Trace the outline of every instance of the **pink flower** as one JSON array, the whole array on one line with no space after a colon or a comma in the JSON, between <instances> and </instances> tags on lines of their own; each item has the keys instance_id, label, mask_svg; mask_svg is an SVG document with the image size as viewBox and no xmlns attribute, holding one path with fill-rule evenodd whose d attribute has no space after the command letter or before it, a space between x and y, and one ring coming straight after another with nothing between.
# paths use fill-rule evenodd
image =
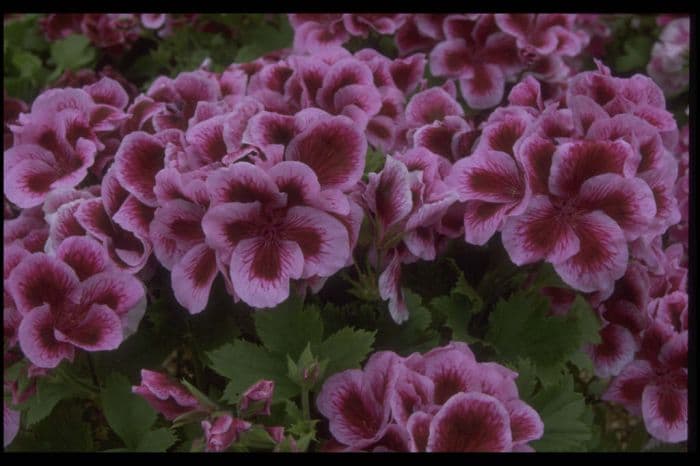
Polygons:
<instances>
[{"instance_id":1,"label":"pink flower","mask_svg":"<svg viewBox=\"0 0 700 466\"><path fill-rule=\"evenodd\" d=\"M141 396L157 411L163 415L167 420L172 421L179 416L189 412L196 411L204 409L197 400L183 385L164 374L144 369L141 369L141 384L137 386L132 386L132 392Z\"/></svg>"},{"instance_id":2,"label":"pink flower","mask_svg":"<svg viewBox=\"0 0 700 466\"><path fill-rule=\"evenodd\" d=\"M242 433L251 428L251 423L234 417L229 414L223 414L212 420L206 420L202 421L202 427L204 431L206 445L205 446L205 451L212 452L219 452L226 451L231 445L237 441Z\"/></svg>"},{"instance_id":3,"label":"pink flower","mask_svg":"<svg viewBox=\"0 0 700 466\"><path fill-rule=\"evenodd\" d=\"M658 42L655 43L652 49L650 62L647 66L647 74L663 89L665 94L670 97L678 94L687 89L689 78L689 67L690 21L687 16L670 21L665 25Z\"/></svg>"},{"instance_id":4,"label":"pink flower","mask_svg":"<svg viewBox=\"0 0 700 466\"><path fill-rule=\"evenodd\" d=\"M251 386L242 394L240 403L239 404L239 409L244 412L251 406L256 406L261 403L263 404L253 414L270 415L270 411L271 407L274 388L274 381L268 380L260 380Z\"/></svg>"},{"instance_id":5,"label":"pink flower","mask_svg":"<svg viewBox=\"0 0 700 466\"><path fill-rule=\"evenodd\" d=\"M339 444L332 448L349 451L365 450L374 451L513 451L527 448L527 443L541 437L543 433L542 421L534 410L519 399L514 380L517 374L497 364L477 363L467 344L454 342L444 347L436 348L424 355L416 353L402 359L390 351L373 354L363 371L353 369L334 375L326 381L317 399L318 410L329 419L330 432Z\"/></svg>"},{"instance_id":6,"label":"pink flower","mask_svg":"<svg viewBox=\"0 0 700 466\"><path fill-rule=\"evenodd\" d=\"M6 447L11 444L19 431L20 423L20 412L10 409L5 401L3 403L3 423L4 441L3 446Z\"/></svg>"},{"instance_id":7,"label":"pink flower","mask_svg":"<svg viewBox=\"0 0 700 466\"><path fill-rule=\"evenodd\" d=\"M21 349L30 361L40 367L49 368L55 367L63 359L72 360L76 347L90 352L117 348L124 338L135 331L145 309L145 299L143 285L130 275L114 270L100 245L87 238L71 238L61 243L55 258L42 253L35 253L27 257L12 270L8 279L9 293L23 317L18 329L18 337Z\"/></svg>"},{"instance_id":8,"label":"pink flower","mask_svg":"<svg viewBox=\"0 0 700 466\"><path fill-rule=\"evenodd\" d=\"M202 218L202 226L207 242L216 252L218 258L230 268L230 277L234 292L253 307L273 307L288 298L290 279L310 278L316 276L329 276L345 265L349 255L349 232L341 222L308 201L319 198L322 186L319 181L337 181L335 177L317 179L313 171L306 165L296 162L281 162L267 172L251 164L241 163L213 172L206 181L213 205ZM329 175L334 172L324 170L328 165L318 167L322 174Z\"/></svg>"}]
</instances>

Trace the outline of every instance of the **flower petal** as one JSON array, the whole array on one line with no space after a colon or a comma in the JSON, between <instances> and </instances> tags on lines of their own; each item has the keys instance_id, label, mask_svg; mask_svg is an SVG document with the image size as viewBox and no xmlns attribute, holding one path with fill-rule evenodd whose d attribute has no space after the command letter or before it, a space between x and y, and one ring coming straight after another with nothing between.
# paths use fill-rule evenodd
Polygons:
<instances>
[{"instance_id":1,"label":"flower petal","mask_svg":"<svg viewBox=\"0 0 700 466\"><path fill-rule=\"evenodd\" d=\"M56 250L56 257L66 263L76 272L78 279L82 281L95 274L111 269L113 265L108 256L104 248L96 241L88 237L82 236L74 236L65 239Z\"/></svg>"},{"instance_id":2,"label":"flower petal","mask_svg":"<svg viewBox=\"0 0 700 466\"><path fill-rule=\"evenodd\" d=\"M58 341L54 335L54 319L49 305L45 304L34 308L24 316L18 330L18 339L23 353L32 364L44 368L54 368L64 359L72 360L74 355L74 346Z\"/></svg>"},{"instance_id":3,"label":"flower petal","mask_svg":"<svg viewBox=\"0 0 700 466\"><path fill-rule=\"evenodd\" d=\"M589 348L588 352L594 364L595 372L598 377L605 378L619 374L622 369L634 359L637 345L632 334L626 328L613 324L608 324L600 331L600 335L602 342Z\"/></svg>"},{"instance_id":4,"label":"flower petal","mask_svg":"<svg viewBox=\"0 0 700 466\"><path fill-rule=\"evenodd\" d=\"M61 261L42 253L33 253L13 269L7 282L9 292L20 311L26 313L39 306L46 304L53 306L58 306L65 302L69 295L79 286L79 279L75 272L67 265Z\"/></svg>"},{"instance_id":5,"label":"flower petal","mask_svg":"<svg viewBox=\"0 0 700 466\"><path fill-rule=\"evenodd\" d=\"M164 166L164 145L154 136L139 131L129 134L123 139L115 156L114 166L116 176L122 186L140 201L148 206L157 207L157 201L154 191L156 175Z\"/></svg>"},{"instance_id":6,"label":"flower petal","mask_svg":"<svg viewBox=\"0 0 700 466\"><path fill-rule=\"evenodd\" d=\"M344 117L333 117L312 124L292 139L287 148L286 156L288 160L296 160L307 164L316 174L322 188L334 188L346 191L354 186L363 174L367 147L366 137Z\"/></svg>"},{"instance_id":7,"label":"flower petal","mask_svg":"<svg viewBox=\"0 0 700 466\"><path fill-rule=\"evenodd\" d=\"M301 278L303 272L304 262L303 252L297 243L283 240L269 241L262 237L242 239L234 249L231 260L231 278L235 292L244 301L251 306L261 308L274 307L289 297L289 280Z\"/></svg>"},{"instance_id":8,"label":"flower petal","mask_svg":"<svg viewBox=\"0 0 700 466\"><path fill-rule=\"evenodd\" d=\"M598 210L581 216L574 225L574 229L579 239L580 245L579 252L565 261L554 264L554 268L561 278L568 284L579 291L590 292L606 289L624 275L628 261L628 247L621 228L609 217Z\"/></svg>"},{"instance_id":9,"label":"flower petal","mask_svg":"<svg viewBox=\"0 0 700 466\"><path fill-rule=\"evenodd\" d=\"M484 109L493 107L499 103L503 98L505 83L505 78L500 67L492 64L478 64L473 67L473 76L469 78L464 78L459 80L460 88L465 100L470 107L476 109Z\"/></svg>"},{"instance_id":10,"label":"flower petal","mask_svg":"<svg viewBox=\"0 0 700 466\"><path fill-rule=\"evenodd\" d=\"M382 227L382 232L386 233L390 227L403 219L411 212L413 205L408 170L403 163L391 157L387 157L384 167L379 174L371 173L365 192L363 196L371 209L376 215Z\"/></svg>"},{"instance_id":11,"label":"flower petal","mask_svg":"<svg viewBox=\"0 0 700 466\"><path fill-rule=\"evenodd\" d=\"M476 451L497 452L510 451L512 447L512 441L509 416L504 406L493 397L479 393L460 393L455 395L446 402L435 415L431 422L426 451L435 452L471 452Z\"/></svg>"},{"instance_id":12,"label":"flower petal","mask_svg":"<svg viewBox=\"0 0 700 466\"><path fill-rule=\"evenodd\" d=\"M119 316L111 309L107 306L99 304L93 304L82 321L77 325L63 331L57 329L55 332L57 340L68 343L88 351L98 351L115 349L120 345L123 340L122 325Z\"/></svg>"},{"instance_id":13,"label":"flower petal","mask_svg":"<svg viewBox=\"0 0 700 466\"><path fill-rule=\"evenodd\" d=\"M188 251L174 266L172 270L172 282L175 299L192 314L200 313L207 305L213 281L218 272L214 253L206 244L199 244Z\"/></svg>"},{"instance_id":14,"label":"flower petal","mask_svg":"<svg viewBox=\"0 0 700 466\"><path fill-rule=\"evenodd\" d=\"M538 413L530 406L521 400L514 399L505 403L510 417L510 426L512 434L513 445L526 443L541 438L544 432L544 425Z\"/></svg>"},{"instance_id":15,"label":"flower petal","mask_svg":"<svg viewBox=\"0 0 700 466\"><path fill-rule=\"evenodd\" d=\"M644 389L642 397L642 410L645 426L650 434L656 438L665 442L674 443L686 441L688 437L688 397L687 390L680 390L662 385L652 384Z\"/></svg>"}]
</instances>

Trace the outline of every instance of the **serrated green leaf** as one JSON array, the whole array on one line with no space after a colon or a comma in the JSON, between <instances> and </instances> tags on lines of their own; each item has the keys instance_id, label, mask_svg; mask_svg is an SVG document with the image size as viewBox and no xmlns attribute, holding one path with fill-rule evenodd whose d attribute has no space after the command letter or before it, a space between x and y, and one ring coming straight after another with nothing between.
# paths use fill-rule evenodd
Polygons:
<instances>
[{"instance_id":1,"label":"serrated green leaf","mask_svg":"<svg viewBox=\"0 0 700 466\"><path fill-rule=\"evenodd\" d=\"M323 334L323 325L319 310L313 306L304 308L303 304L297 297L292 297L272 310L257 310L254 316L256 330L263 344L270 352L284 356L289 354L295 361L310 342L312 350L317 350L321 342Z\"/></svg>"},{"instance_id":2,"label":"serrated green leaf","mask_svg":"<svg viewBox=\"0 0 700 466\"><path fill-rule=\"evenodd\" d=\"M36 77L42 67L42 62L37 56L31 53L22 51L15 51L12 56L12 64L18 69L20 77L32 79Z\"/></svg>"},{"instance_id":3,"label":"serrated green leaf","mask_svg":"<svg viewBox=\"0 0 700 466\"><path fill-rule=\"evenodd\" d=\"M285 358L272 356L265 348L243 340L237 340L232 344L228 344L208 353L209 366L219 374L231 380L224 390L223 399L232 403L236 403L245 389L261 379L267 379L275 381L274 401L278 401L287 399L299 393L299 387L287 378L287 367Z\"/></svg>"},{"instance_id":4,"label":"serrated green leaf","mask_svg":"<svg viewBox=\"0 0 700 466\"><path fill-rule=\"evenodd\" d=\"M161 428L145 433L140 440L136 448L136 451L141 452L164 452L176 442L177 438L174 433L167 428Z\"/></svg>"},{"instance_id":5,"label":"serrated green leaf","mask_svg":"<svg viewBox=\"0 0 700 466\"><path fill-rule=\"evenodd\" d=\"M490 317L490 324L486 338L494 347L502 358L507 361L514 361L519 357L528 358L535 366L541 381L546 385L557 379L564 367L564 363L574 357L581 349L584 343L592 341L596 338L597 326L593 320L595 316L582 298L578 297L573 308L566 317L548 315L549 305L547 299L536 291L520 292L513 295L506 301L500 299Z\"/></svg>"},{"instance_id":6,"label":"serrated green leaf","mask_svg":"<svg viewBox=\"0 0 700 466\"><path fill-rule=\"evenodd\" d=\"M50 48L51 57L56 65L57 69L68 70L76 70L86 66L95 59L96 54L95 50L90 44L90 40L85 36L78 34L72 34L62 39L52 42Z\"/></svg>"},{"instance_id":7,"label":"serrated green leaf","mask_svg":"<svg viewBox=\"0 0 700 466\"><path fill-rule=\"evenodd\" d=\"M80 404L64 401L59 404L48 417L37 423L32 429L32 435L20 435L11 446L11 451L72 452L81 452L90 451L94 449L90 425L83 420L83 413L84 407Z\"/></svg>"},{"instance_id":8,"label":"serrated green leaf","mask_svg":"<svg viewBox=\"0 0 700 466\"><path fill-rule=\"evenodd\" d=\"M516 382L520 396L524 399L528 399L533 393L537 385L536 368L529 359L523 358L518 358L512 369L519 373L516 379Z\"/></svg>"},{"instance_id":9,"label":"serrated green leaf","mask_svg":"<svg viewBox=\"0 0 700 466\"><path fill-rule=\"evenodd\" d=\"M357 330L349 327L345 327L327 338L321 345L319 352L320 358L327 358L329 361L325 373L328 376L344 370L358 367L371 350L375 337L375 332L363 330Z\"/></svg>"},{"instance_id":10,"label":"serrated green leaf","mask_svg":"<svg viewBox=\"0 0 700 466\"><path fill-rule=\"evenodd\" d=\"M422 298L411 290L403 289L404 295L409 315L409 319L400 325L395 323L389 316L388 309L383 316L383 320L378 325L375 343L375 349L389 349L403 355L417 351L421 352L430 349L438 344L438 333L430 327L432 320L431 312L422 304Z\"/></svg>"},{"instance_id":11,"label":"serrated green leaf","mask_svg":"<svg viewBox=\"0 0 700 466\"><path fill-rule=\"evenodd\" d=\"M585 451L585 445L592 437L590 418L585 413L590 409L586 406L583 396L579 393L575 392L572 377L567 374L550 387L545 387L530 399L524 398L539 414L544 424L544 433L541 439L530 443L535 450L540 452L551 451Z\"/></svg>"},{"instance_id":12,"label":"serrated green leaf","mask_svg":"<svg viewBox=\"0 0 700 466\"><path fill-rule=\"evenodd\" d=\"M104 414L110 426L114 431L125 443L127 447L133 449L137 448L142 438L150 429L158 415L145 400L131 392L131 385L128 379L119 373L113 373L105 380L105 386L101 393L101 401Z\"/></svg>"},{"instance_id":13,"label":"serrated green leaf","mask_svg":"<svg viewBox=\"0 0 700 466\"><path fill-rule=\"evenodd\" d=\"M73 397L81 393L74 387L54 378L40 378L37 382L37 393L24 404L27 408L24 420L27 426L31 426L36 423L47 417L61 400Z\"/></svg>"}]
</instances>

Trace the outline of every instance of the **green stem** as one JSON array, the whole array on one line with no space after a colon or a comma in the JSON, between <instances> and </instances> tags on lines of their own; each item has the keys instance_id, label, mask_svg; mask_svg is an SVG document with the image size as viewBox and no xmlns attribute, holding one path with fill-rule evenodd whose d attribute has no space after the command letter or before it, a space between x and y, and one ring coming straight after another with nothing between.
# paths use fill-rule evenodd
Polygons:
<instances>
[{"instance_id":1,"label":"green stem","mask_svg":"<svg viewBox=\"0 0 700 466\"><path fill-rule=\"evenodd\" d=\"M303 387L302 390L301 400L302 402L302 413L304 417L305 421L310 419L309 396L309 392L308 388Z\"/></svg>"},{"instance_id":2,"label":"green stem","mask_svg":"<svg viewBox=\"0 0 700 466\"><path fill-rule=\"evenodd\" d=\"M97 389L98 393L99 391L101 386L97 375L91 353L87 353L87 359L92 378L93 383Z\"/></svg>"},{"instance_id":3,"label":"green stem","mask_svg":"<svg viewBox=\"0 0 700 466\"><path fill-rule=\"evenodd\" d=\"M194 333L190 319L187 319L188 332L189 332L192 344L192 352L196 386L203 391L207 390L203 383L203 368L200 361L199 356L199 349L195 338Z\"/></svg>"}]
</instances>

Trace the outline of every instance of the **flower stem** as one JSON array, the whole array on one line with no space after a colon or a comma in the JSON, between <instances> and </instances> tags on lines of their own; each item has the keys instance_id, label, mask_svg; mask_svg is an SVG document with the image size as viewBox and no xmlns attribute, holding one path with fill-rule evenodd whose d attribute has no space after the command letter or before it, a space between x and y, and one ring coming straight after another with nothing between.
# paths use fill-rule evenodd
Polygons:
<instances>
[{"instance_id":1,"label":"flower stem","mask_svg":"<svg viewBox=\"0 0 700 466\"><path fill-rule=\"evenodd\" d=\"M304 387L302 389L301 402L302 400L302 413L304 417L305 421L310 419L309 396L309 392L308 388Z\"/></svg>"}]
</instances>

